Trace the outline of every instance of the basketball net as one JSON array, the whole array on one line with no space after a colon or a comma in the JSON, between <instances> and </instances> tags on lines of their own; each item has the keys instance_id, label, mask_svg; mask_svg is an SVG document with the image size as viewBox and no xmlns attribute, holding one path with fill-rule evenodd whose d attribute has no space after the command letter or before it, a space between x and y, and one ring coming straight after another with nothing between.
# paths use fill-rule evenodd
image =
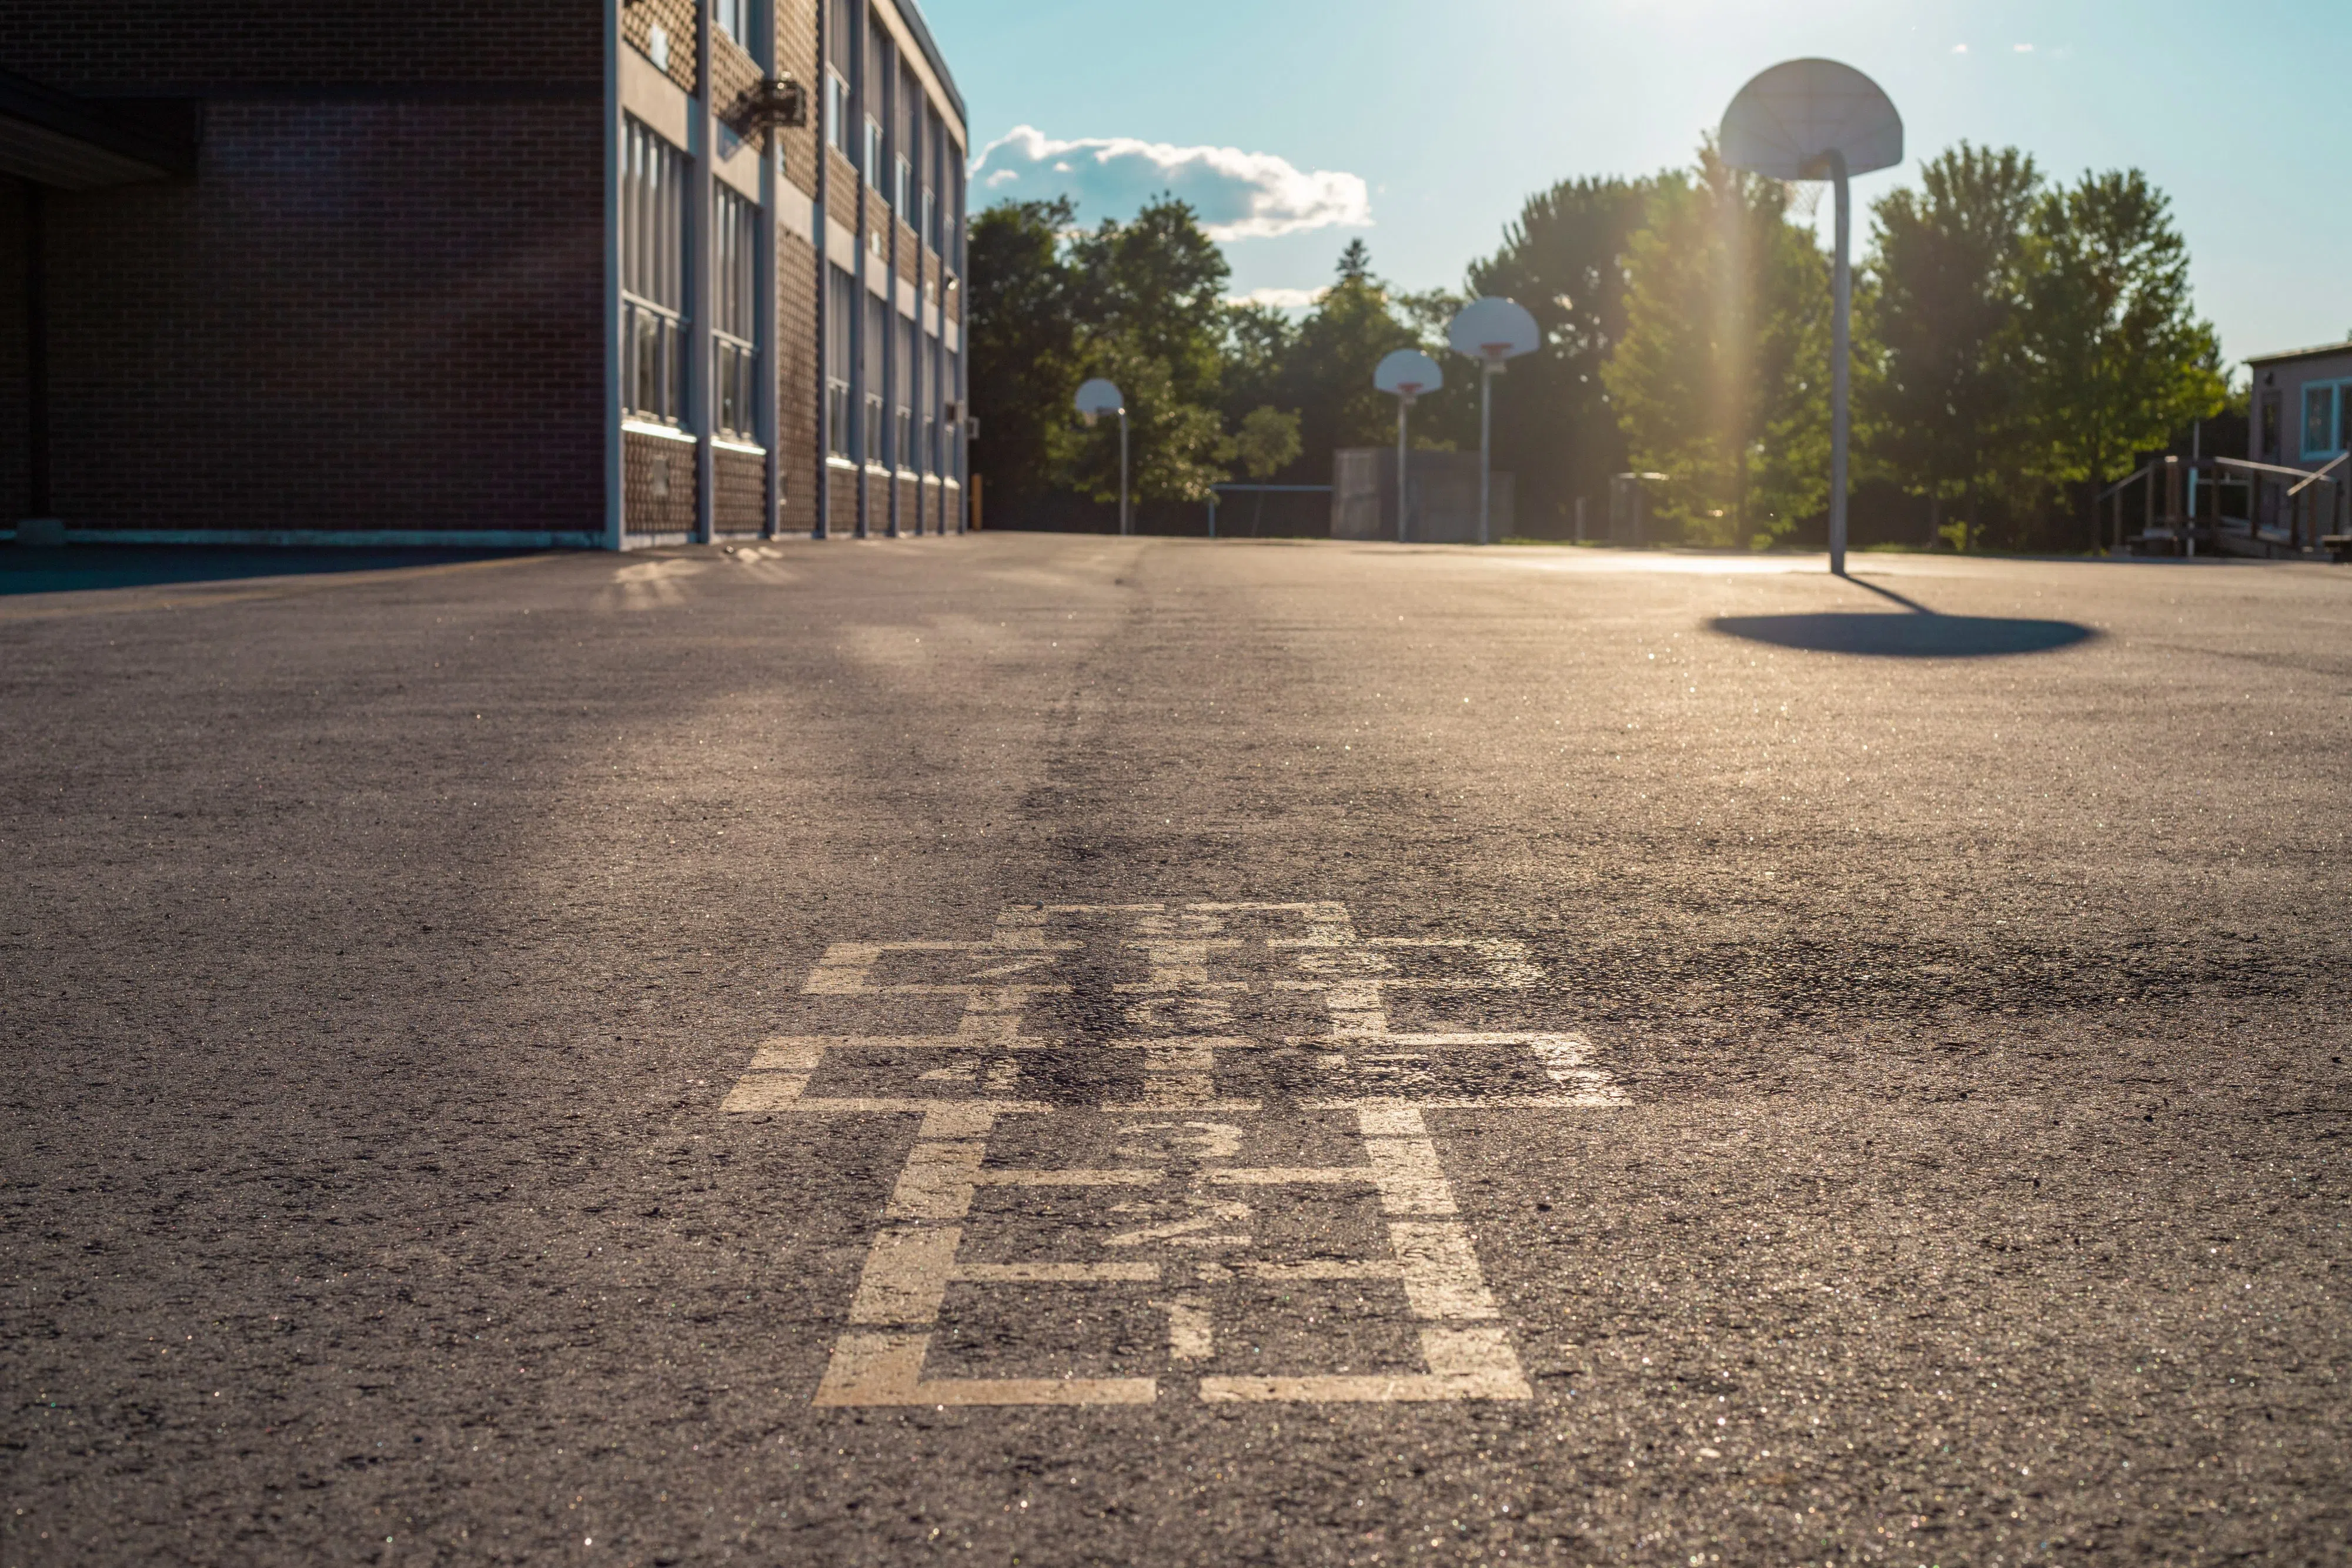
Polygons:
<instances>
[{"instance_id":1,"label":"basketball net","mask_svg":"<svg viewBox=\"0 0 2352 1568\"><path fill-rule=\"evenodd\" d=\"M1812 181L1780 181L1784 196L1784 210L1789 216L1809 222L1814 217L1822 196L1829 187L1829 182Z\"/></svg>"}]
</instances>

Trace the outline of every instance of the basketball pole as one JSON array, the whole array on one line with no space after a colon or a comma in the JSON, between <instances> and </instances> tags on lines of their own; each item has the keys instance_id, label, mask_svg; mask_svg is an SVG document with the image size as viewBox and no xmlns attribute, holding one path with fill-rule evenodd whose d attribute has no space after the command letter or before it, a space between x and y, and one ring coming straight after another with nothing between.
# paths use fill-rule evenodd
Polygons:
<instances>
[{"instance_id":1,"label":"basketball pole","mask_svg":"<svg viewBox=\"0 0 2352 1568\"><path fill-rule=\"evenodd\" d=\"M1398 402L1398 438L1397 459L1398 528L1397 540L1401 545L1407 542L1408 490L1408 414L1412 401L1411 395L1400 395Z\"/></svg>"},{"instance_id":2,"label":"basketball pole","mask_svg":"<svg viewBox=\"0 0 2352 1568\"><path fill-rule=\"evenodd\" d=\"M1479 543L1483 546L1489 544L1489 507L1491 457L1491 387L1501 361L1490 357L1482 364L1480 477L1479 500Z\"/></svg>"},{"instance_id":3,"label":"basketball pole","mask_svg":"<svg viewBox=\"0 0 2352 1568\"><path fill-rule=\"evenodd\" d=\"M1849 164L1843 152L1832 151L1828 155L1834 184L1835 251L1833 278L1832 439L1829 528L1829 545L1832 574L1845 576L1848 531L1847 515L1852 284L1850 254L1851 232Z\"/></svg>"}]
</instances>

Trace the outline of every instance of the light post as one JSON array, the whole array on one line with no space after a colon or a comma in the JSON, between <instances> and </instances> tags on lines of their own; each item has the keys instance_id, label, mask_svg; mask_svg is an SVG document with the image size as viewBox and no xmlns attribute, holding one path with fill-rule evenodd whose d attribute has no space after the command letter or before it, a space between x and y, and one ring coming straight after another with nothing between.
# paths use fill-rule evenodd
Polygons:
<instances>
[{"instance_id":1,"label":"light post","mask_svg":"<svg viewBox=\"0 0 2352 1568\"><path fill-rule=\"evenodd\" d=\"M1836 61L1809 58L1784 62L1759 74L1739 91L1725 114L1717 142L1730 165L1780 180L1829 180L1834 187L1832 434L1829 528L1832 571L1843 576L1846 556L1852 290L1850 177L1899 164L1905 152L1901 117L1885 94L1867 76Z\"/></svg>"},{"instance_id":2,"label":"light post","mask_svg":"<svg viewBox=\"0 0 2352 1568\"><path fill-rule=\"evenodd\" d=\"M1129 486L1129 443L1127 413L1120 390L1108 380L1097 378L1087 381L1078 390L1076 400L1077 411L1090 428L1100 415L1115 413L1119 422L1120 482L1119 503L1119 532L1123 537L1130 533Z\"/></svg>"},{"instance_id":3,"label":"light post","mask_svg":"<svg viewBox=\"0 0 2352 1568\"><path fill-rule=\"evenodd\" d=\"M1418 350L1397 350L1385 356L1374 371L1374 389L1398 397L1397 494L1397 541L1407 543L1409 506L1408 428L1409 411L1420 393L1443 389L1442 369L1432 358Z\"/></svg>"},{"instance_id":4,"label":"light post","mask_svg":"<svg viewBox=\"0 0 2352 1568\"><path fill-rule=\"evenodd\" d=\"M1491 482L1491 384L1507 360L1533 351L1540 342L1540 332L1530 313L1508 298L1488 297L1471 301L1454 317L1448 329L1449 342L1455 351L1480 361L1482 369L1479 503L1479 544L1488 544Z\"/></svg>"}]
</instances>

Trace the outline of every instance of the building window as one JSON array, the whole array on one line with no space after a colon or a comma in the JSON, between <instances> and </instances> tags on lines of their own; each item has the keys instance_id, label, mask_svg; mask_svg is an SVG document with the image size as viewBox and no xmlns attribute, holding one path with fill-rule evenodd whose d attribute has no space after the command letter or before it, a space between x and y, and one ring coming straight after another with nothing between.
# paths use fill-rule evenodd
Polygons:
<instances>
[{"instance_id":1,"label":"building window","mask_svg":"<svg viewBox=\"0 0 2352 1568\"><path fill-rule=\"evenodd\" d=\"M829 68L826 75L825 131L827 141L845 159L855 160L856 149L851 139L853 120L850 110L848 83L838 71Z\"/></svg>"},{"instance_id":2,"label":"building window","mask_svg":"<svg viewBox=\"0 0 2352 1568\"><path fill-rule=\"evenodd\" d=\"M915 323L904 316L896 317L893 361L894 373L893 382L894 421L892 466L911 471L916 466L913 409L919 400L916 393L917 356L915 350L917 337Z\"/></svg>"},{"instance_id":3,"label":"building window","mask_svg":"<svg viewBox=\"0 0 2352 1568\"><path fill-rule=\"evenodd\" d=\"M911 225L914 218L912 200L913 169L908 158L902 156L896 161L896 179L893 203L894 210L903 221Z\"/></svg>"},{"instance_id":4,"label":"building window","mask_svg":"<svg viewBox=\"0 0 2352 1568\"><path fill-rule=\"evenodd\" d=\"M853 452L852 434L851 370L856 317L856 282L851 272L829 264L827 279L825 364L826 386L827 451L833 456L847 459Z\"/></svg>"},{"instance_id":5,"label":"building window","mask_svg":"<svg viewBox=\"0 0 2352 1568\"><path fill-rule=\"evenodd\" d=\"M622 183L623 305L623 397L631 414L675 424L684 418L685 206L688 165L686 155L633 119L625 127L625 167Z\"/></svg>"},{"instance_id":6,"label":"building window","mask_svg":"<svg viewBox=\"0 0 2352 1568\"><path fill-rule=\"evenodd\" d=\"M714 0L713 16L719 28L738 44L748 44L750 39L752 0Z\"/></svg>"},{"instance_id":7,"label":"building window","mask_svg":"<svg viewBox=\"0 0 2352 1568\"><path fill-rule=\"evenodd\" d=\"M875 465L882 463L885 431L884 378L887 339L888 314L881 298L868 292L865 300L865 339L859 359L862 380L863 437L859 454L864 462Z\"/></svg>"},{"instance_id":8,"label":"building window","mask_svg":"<svg viewBox=\"0 0 2352 1568\"><path fill-rule=\"evenodd\" d=\"M715 428L721 434L751 439L756 424L759 208L732 191L720 186L715 193L713 249L715 293L712 305Z\"/></svg>"},{"instance_id":9,"label":"building window","mask_svg":"<svg viewBox=\"0 0 2352 1568\"><path fill-rule=\"evenodd\" d=\"M961 416L943 420L942 435L939 455L940 472L952 477L959 473L956 452L964 426ZM959 373L959 355L954 352L946 353L941 392L943 402L952 405L958 416L962 413L962 394Z\"/></svg>"},{"instance_id":10,"label":"building window","mask_svg":"<svg viewBox=\"0 0 2352 1568\"><path fill-rule=\"evenodd\" d=\"M2306 459L2330 457L2346 448L2347 404L2352 404L2352 398L2344 394L2352 392L2352 382L2306 384L2303 392L2304 415L2302 455Z\"/></svg>"},{"instance_id":11,"label":"building window","mask_svg":"<svg viewBox=\"0 0 2352 1568\"><path fill-rule=\"evenodd\" d=\"M883 189L884 162L884 133L880 121L870 115L866 119L866 144L863 174L867 184L877 190Z\"/></svg>"}]
</instances>

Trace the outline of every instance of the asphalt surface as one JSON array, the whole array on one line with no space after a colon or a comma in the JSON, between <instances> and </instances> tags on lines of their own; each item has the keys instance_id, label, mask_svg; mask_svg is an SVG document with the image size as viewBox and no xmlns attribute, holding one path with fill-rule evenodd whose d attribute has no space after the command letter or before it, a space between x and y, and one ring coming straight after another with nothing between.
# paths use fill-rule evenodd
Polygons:
<instances>
[{"instance_id":1,"label":"asphalt surface","mask_svg":"<svg viewBox=\"0 0 2352 1568\"><path fill-rule=\"evenodd\" d=\"M2317 1563L2352 1562L2352 1085L2346 831L2352 789L2352 571L2294 565L2033 563L1860 556L1849 584L1806 560L999 536L523 559L11 596L0 610L5 1083L0 1083L0 1563Z\"/></svg>"}]
</instances>

